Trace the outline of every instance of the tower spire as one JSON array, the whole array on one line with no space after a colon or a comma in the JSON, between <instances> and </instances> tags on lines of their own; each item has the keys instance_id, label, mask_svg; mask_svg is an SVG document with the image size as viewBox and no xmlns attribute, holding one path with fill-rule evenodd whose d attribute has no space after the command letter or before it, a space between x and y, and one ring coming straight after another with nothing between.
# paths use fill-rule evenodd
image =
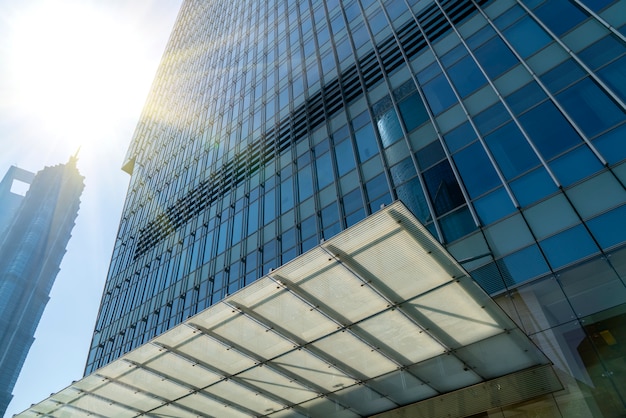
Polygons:
<instances>
[{"instance_id":1,"label":"tower spire","mask_svg":"<svg viewBox=\"0 0 626 418\"><path fill-rule=\"evenodd\" d=\"M78 160L78 156L81 149L81 146L79 146L74 155L70 156L70 158L69 162L75 164L76 164L77 160Z\"/></svg>"}]
</instances>

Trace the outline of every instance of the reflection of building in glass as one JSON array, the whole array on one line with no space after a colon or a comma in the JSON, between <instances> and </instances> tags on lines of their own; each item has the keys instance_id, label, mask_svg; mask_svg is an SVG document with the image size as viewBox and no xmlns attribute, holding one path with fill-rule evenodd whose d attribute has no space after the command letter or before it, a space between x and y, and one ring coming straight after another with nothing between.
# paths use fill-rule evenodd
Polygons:
<instances>
[{"instance_id":1,"label":"reflection of building in glass","mask_svg":"<svg viewBox=\"0 0 626 418\"><path fill-rule=\"evenodd\" d=\"M4 413L12 397L11 393L32 342L35 331L49 297L49 293L57 274L78 212L79 198L83 189L83 178L76 169L76 159L72 158L68 163L45 168L36 174L12 166L0 183L0 397L0 415Z\"/></svg>"},{"instance_id":2,"label":"reflection of building in glass","mask_svg":"<svg viewBox=\"0 0 626 418\"><path fill-rule=\"evenodd\" d=\"M123 167L132 178L85 372L89 373L142 344L374 212L399 198L548 355L566 388L522 407L552 416L617 416L624 410L626 395L624 320L626 313L626 141L626 45L626 8L624 1L558 0L347 1L186 1Z\"/></svg>"}]
</instances>

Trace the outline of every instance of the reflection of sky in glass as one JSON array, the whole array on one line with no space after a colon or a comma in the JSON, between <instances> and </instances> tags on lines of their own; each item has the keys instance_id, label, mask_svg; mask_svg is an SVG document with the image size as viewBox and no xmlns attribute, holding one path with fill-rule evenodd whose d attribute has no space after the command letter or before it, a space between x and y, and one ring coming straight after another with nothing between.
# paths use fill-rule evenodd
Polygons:
<instances>
[{"instance_id":1,"label":"reflection of sky in glass","mask_svg":"<svg viewBox=\"0 0 626 418\"><path fill-rule=\"evenodd\" d=\"M394 109L390 109L377 120L377 125L381 138L384 147L387 147L396 141L402 138L402 132L398 118Z\"/></svg>"}]
</instances>

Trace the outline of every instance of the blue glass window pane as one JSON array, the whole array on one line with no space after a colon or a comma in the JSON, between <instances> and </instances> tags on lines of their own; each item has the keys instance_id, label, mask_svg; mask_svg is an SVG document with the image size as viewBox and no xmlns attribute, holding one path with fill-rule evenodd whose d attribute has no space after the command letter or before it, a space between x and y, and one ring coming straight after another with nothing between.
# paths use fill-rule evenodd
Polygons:
<instances>
[{"instance_id":1,"label":"blue glass window pane","mask_svg":"<svg viewBox=\"0 0 626 418\"><path fill-rule=\"evenodd\" d=\"M280 185L281 193L280 200L281 198L281 213L284 213L294 207L293 177L283 178Z\"/></svg>"},{"instance_id":2,"label":"blue glass window pane","mask_svg":"<svg viewBox=\"0 0 626 418\"><path fill-rule=\"evenodd\" d=\"M326 207L321 210L321 214L322 228L326 228L339 221L339 213L338 206L337 202L333 202L332 204Z\"/></svg>"},{"instance_id":3,"label":"blue glass window pane","mask_svg":"<svg viewBox=\"0 0 626 418\"><path fill-rule=\"evenodd\" d=\"M253 201L249 206L248 213L249 219L248 217L248 222L247 235L250 235L258 230L258 224L259 212L258 201ZM207 236L207 243L210 242L209 236Z\"/></svg>"},{"instance_id":4,"label":"blue glass window pane","mask_svg":"<svg viewBox=\"0 0 626 418\"><path fill-rule=\"evenodd\" d=\"M366 217L365 210L363 209L358 210L358 211L346 216L346 226L349 227L355 224L360 221Z\"/></svg>"},{"instance_id":5,"label":"blue glass window pane","mask_svg":"<svg viewBox=\"0 0 626 418\"><path fill-rule=\"evenodd\" d=\"M580 223L580 219L563 193L559 193L546 199L524 211L527 222L533 232L536 239L540 240Z\"/></svg>"},{"instance_id":6,"label":"blue glass window pane","mask_svg":"<svg viewBox=\"0 0 626 418\"><path fill-rule=\"evenodd\" d=\"M302 251L303 253L313 248L320 243L316 236L313 236L302 241Z\"/></svg>"},{"instance_id":7,"label":"blue glass window pane","mask_svg":"<svg viewBox=\"0 0 626 418\"><path fill-rule=\"evenodd\" d=\"M626 118L624 111L617 106L591 79L586 78L560 93L557 97L565 110L588 137L592 137L622 121Z\"/></svg>"},{"instance_id":8,"label":"blue glass window pane","mask_svg":"<svg viewBox=\"0 0 626 418\"><path fill-rule=\"evenodd\" d=\"M619 205L626 201L626 192L623 185L614 175L618 173L616 169L614 173L605 171L567 190L570 199L580 215L584 218L588 218L594 216Z\"/></svg>"},{"instance_id":9,"label":"blue glass window pane","mask_svg":"<svg viewBox=\"0 0 626 418\"><path fill-rule=\"evenodd\" d=\"M215 230L209 230L205 238L204 252L202 262L203 264L209 262L211 258L212 258L214 254L213 249L213 241ZM249 222L253 222L258 224L258 216L259 216L258 212L254 212L254 214L251 214Z\"/></svg>"},{"instance_id":10,"label":"blue glass window pane","mask_svg":"<svg viewBox=\"0 0 626 418\"><path fill-rule=\"evenodd\" d=\"M277 253L277 241L273 239L269 242L263 246L263 260L266 261L272 260L276 257Z\"/></svg>"},{"instance_id":11,"label":"blue glass window pane","mask_svg":"<svg viewBox=\"0 0 626 418\"><path fill-rule=\"evenodd\" d=\"M286 263L289 261L293 260L298 254L298 249L294 247L293 247L286 249L282 252L281 257L281 263ZM247 282L244 284L248 284Z\"/></svg>"},{"instance_id":12,"label":"blue glass window pane","mask_svg":"<svg viewBox=\"0 0 626 418\"><path fill-rule=\"evenodd\" d=\"M504 281L495 262L492 262L475 270L471 271L471 275L476 281L487 293L492 294L505 289Z\"/></svg>"},{"instance_id":13,"label":"blue glass window pane","mask_svg":"<svg viewBox=\"0 0 626 418\"><path fill-rule=\"evenodd\" d=\"M412 178L417 174L415 167L411 158L410 157L403 160L396 165L390 168L390 172L392 179L394 185L399 185Z\"/></svg>"},{"instance_id":14,"label":"blue glass window pane","mask_svg":"<svg viewBox=\"0 0 626 418\"><path fill-rule=\"evenodd\" d=\"M349 214L363 208L363 204L362 195L360 188L358 188L346 194L343 198L343 204L345 213Z\"/></svg>"},{"instance_id":15,"label":"blue glass window pane","mask_svg":"<svg viewBox=\"0 0 626 418\"><path fill-rule=\"evenodd\" d=\"M345 24L343 18L343 17L340 13L336 18L332 19L330 23L331 27L333 33L336 34L343 29L345 29Z\"/></svg>"},{"instance_id":16,"label":"blue glass window pane","mask_svg":"<svg viewBox=\"0 0 626 418\"><path fill-rule=\"evenodd\" d=\"M550 163L552 170L563 186L567 186L592 174L602 169L602 164L585 144L571 151L555 160Z\"/></svg>"},{"instance_id":17,"label":"blue glass window pane","mask_svg":"<svg viewBox=\"0 0 626 418\"><path fill-rule=\"evenodd\" d=\"M301 95L303 93L304 89L304 83L302 77L300 76L301 77L297 77L292 81L293 95L294 99ZM335 57L331 55L331 60ZM334 65L334 60L333 63Z\"/></svg>"},{"instance_id":18,"label":"blue glass window pane","mask_svg":"<svg viewBox=\"0 0 626 418\"><path fill-rule=\"evenodd\" d=\"M587 224L596 240L597 240L602 249L606 249L624 242L626 238L623 232L626 231L626 205L624 205L593 219L589 220Z\"/></svg>"},{"instance_id":19,"label":"blue glass window pane","mask_svg":"<svg viewBox=\"0 0 626 418\"><path fill-rule=\"evenodd\" d=\"M348 37L344 37L338 41L336 50L337 52L337 56L340 63L352 55L352 48Z\"/></svg>"},{"instance_id":20,"label":"blue glass window pane","mask_svg":"<svg viewBox=\"0 0 626 418\"><path fill-rule=\"evenodd\" d=\"M341 228L340 223L336 223L334 224L324 228L323 232L322 230L322 235L324 239L328 239L342 231L341 230Z\"/></svg>"},{"instance_id":21,"label":"blue glass window pane","mask_svg":"<svg viewBox=\"0 0 626 418\"><path fill-rule=\"evenodd\" d=\"M474 204L475 209L482 224L486 226L512 213L516 209L511 200L511 199L505 189L502 187L475 201Z\"/></svg>"},{"instance_id":22,"label":"blue glass window pane","mask_svg":"<svg viewBox=\"0 0 626 418\"><path fill-rule=\"evenodd\" d=\"M314 84L320 80L319 69L316 61L313 64L308 66L306 70L307 81L308 87L312 87Z\"/></svg>"},{"instance_id":23,"label":"blue glass window pane","mask_svg":"<svg viewBox=\"0 0 626 418\"><path fill-rule=\"evenodd\" d=\"M425 224L426 229L428 230L433 237L438 237L439 235L439 234L433 221L432 223Z\"/></svg>"},{"instance_id":24,"label":"blue glass window pane","mask_svg":"<svg viewBox=\"0 0 626 418\"><path fill-rule=\"evenodd\" d=\"M494 37L478 48L474 52L474 54L482 66L484 70L491 79L495 78L519 62L515 56L499 37Z\"/></svg>"},{"instance_id":25,"label":"blue glass window pane","mask_svg":"<svg viewBox=\"0 0 626 418\"><path fill-rule=\"evenodd\" d=\"M357 49L369 42L370 40L369 34L367 33L367 29L364 25L360 25L355 27L350 34L353 40L355 49Z\"/></svg>"},{"instance_id":26,"label":"blue glass window pane","mask_svg":"<svg viewBox=\"0 0 626 418\"><path fill-rule=\"evenodd\" d=\"M418 178L416 178L398 187L397 186L396 191L399 200L401 200L407 207L422 223L426 223L432 219L421 184Z\"/></svg>"},{"instance_id":27,"label":"blue glass window pane","mask_svg":"<svg viewBox=\"0 0 626 418\"><path fill-rule=\"evenodd\" d=\"M626 159L626 123L598 137L593 143L596 148L609 164L614 164L623 160Z\"/></svg>"},{"instance_id":28,"label":"blue glass window pane","mask_svg":"<svg viewBox=\"0 0 626 418\"><path fill-rule=\"evenodd\" d=\"M448 160L445 160L424 172L423 175L427 190L436 214L441 215L465 203L461 190L455 177Z\"/></svg>"},{"instance_id":29,"label":"blue glass window pane","mask_svg":"<svg viewBox=\"0 0 626 418\"><path fill-rule=\"evenodd\" d=\"M351 124L354 130L356 131L365 126L369 124L371 120L369 113L370 112L364 111L356 116L351 120Z\"/></svg>"},{"instance_id":30,"label":"blue glass window pane","mask_svg":"<svg viewBox=\"0 0 626 418\"><path fill-rule=\"evenodd\" d=\"M275 189L271 189L265 193L264 204L264 226L276 218L276 211L275 206L276 208L275 195ZM221 237L221 231L220 233L220 239Z\"/></svg>"},{"instance_id":31,"label":"blue glass window pane","mask_svg":"<svg viewBox=\"0 0 626 418\"><path fill-rule=\"evenodd\" d=\"M510 183L510 186L521 207L527 206L553 193L558 190L557 187L545 168L541 167L529 173Z\"/></svg>"},{"instance_id":32,"label":"blue glass window pane","mask_svg":"<svg viewBox=\"0 0 626 418\"><path fill-rule=\"evenodd\" d=\"M345 140L335 146L335 160L337 165L338 175L342 176L350 171L356 167L354 157L352 144L351 144L350 140Z\"/></svg>"},{"instance_id":33,"label":"blue glass window pane","mask_svg":"<svg viewBox=\"0 0 626 418\"><path fill-rule=\"evenodd\" d=\"M416 154L419 167L423 170L429 167L445 158L445 154L440 142L437 140L432 142L417 152Z\"/></svg>"},{"instance_id":34,"label":"blue glass window pane","mask_svg":"<svg viewBox=\"0 0 626 418\"><path fill-rule=\"evenodd\" d=\"M328 27L324 24L319 23L316 28L316 33L318 40L318 44L323 45L325 45L330 39L330 33Z\"/></svg>"},{"instance_id":35,"label":"blue glass window pane","mask_svg":"<svg viewBox=\"0 0 626 418\"><path fill-rule=\"evenodd\" d=\"M315 156L319 156L323 155L326 151L328 151L330 147L330 143L328 139L323 140L313 147L313 151Z\"/></svg>"},{"instance_id":36,"label":"blue glass window pane","mask_svg":"<svg viewBox=\"0 0 626 418\"><path fill-rule=\"evenodd\" d=\"M413 79L409 79L409 80L403 83L398 87L393 89L392 93L394 98L398 101L400 101L413 95L417 94L417 90L416 85Z\"/></svg>"},{"instance_id":37,"label":"blue glass window pane","mask_svg":"<svg viewBox=\"0 0 626 418\"><path fill-rule=\"evenodd\" d=\"M514 123L510 122L484 138L505 178L510 179L536 166L540 163L537 156L530 146L525 138Z\"/></svg>"},{"instance_id":38,"label":"blue glass window pane","mask_svg":"<svg viewBox=\"0 0 626 418\"><path fill-rule=\"evenodd\" d=\"M374 155L378 154L378 150L376 138L373 130L371 124L365 124L367 125L355 132L355 134L357 149L360 161L365 161Z\"/></svg>"},{"instance_id":39,"label":"blue glass window pane","mask_svg":"<svg viewBox=\"0 0 626 418\"><path fill-rule=\"evenodd\" d=\"M477 128L482 135L486 135L494 129L503 124L510 119L510 115L501 102L498 102L479 114L474 118L474 122Z\"/></svg>"},{"instance_id":40,"label":"blue glass window pane","mask_svg":"<svg viewBox=\"0 0 626 418\"><path fill-rule=\"evenodd\" d=\"M469 122L464 123L448 133L444 135L444 139L448 148L450 152L455 152L459 149L475 140L477 135Z\"/></svg>"},{"instance_id":41,"label":"blue glass window pane","mask_svg":"<svg viewBox=\"0 0 626 418\"><path fill-rule=\"evenodd\" d=\"M323 55L321 59L321 66L322 72L323 74L327 74L331 72L336 66L334 54L330 53L326 53L328 54ZM305 56L310 56L314 54L314 53L309 54L305 52ZM295 93L295 87L294 90L294 97L298 97Z\"/></svg>"},{"instance_id":42,"label":"blue glass window pane","mask_svg":"<svg viewBox=\"0 0 626 418\"><path fill-rule=\"evenodd\" d=\"M318 157L315 162L316 168L317 178L319 189L321 189L328 185L332 183L334 179L333 172L332 161L331 163L330 153L325 153Z\"/></svg>"},{"instance_id":43,"label":"blue glass window pane","mask_svg":"<svg viewBox=\"0 0 626 418\"><path fill-rule=\"evenodd\" d=\"M296 245L297 236L296 231L297 230L293 227L284 232L281 236L281 244L283 249L287 249L292 247Z\"/></svg>"},{"instance_id":44,"label":"blue glass window pane","mask_svg":"<svg viewBox=\"0 0 626 418\"><path fill-rule=\"evenodd\" d=\"M386 0L385 3L385 8L389 15L390 20L394 21L397 18L407 13L407 8L406 4L402 1L398 0Z\"/></svg>"},{"instance_id":45,"label":"blue glass window pane","mask_svg":"<svg viewBox=\"0 0 626 418\"><path fill-rule=\"evenodd\" d=\"M626 101L626 56L624 56L598 71L600 77L611 89L617 96Z\"/></svg>"},{"instance_id":46,"label":"blue glass window pane","mask_svg":"<svg viewBox=\"0 0 626 418\"><path fill-rule=\"evenodd\" d=\"M522 58L526 58L545 46L552 40L547 33L535 22L530 17L526 16L509 28L504 31L505 36Z\"/></svg>"},{"instance_id":47,"label":"blue glass window pane","mask_svg":"<svg viewBox=\"0 0 626 418\"><path fill-rule=\"evenodd\" d=\"M468 46L473 50L485 42L496 34L496 33L492 27L486 24L484 27L474 34L467 39Z\"/></svg>"},{"instance_id":48,"label":"blue glass window pane","mask_svg":"<svg viewBox=\"0 0 626 418\"><path fill-rule=\"evenodd\" d=\"M439 222L445 241L449 243L470 233L477 228L469 210L466 205L456 211L445 216L440 219Z\"/></svg>"},{"instance_id":49,"label":"blue glass window pane","mask_svg":"<svg viewBox=\"0 0 626 418\"><path fill-rule=\"evenodd\" d=\"M443 75L439 75L431 81L423 86L423 91L427 99L429 106L434 114L438 114L451 106L457 102L456 98L449 84Z\"/></svg>"},{"instance_id":50,"label":"blue glass window pane","mask_svg":"<svg viewBox=\"0 0 626 418\"><path fill-rule=\"evenodd\" d=\"M582 0L582 3L586 5L592 10L598 12L605 7L610 4L614 2L616 0Z\"/></svg>"},{"instance_id":51,"label":"blue glass window pane","mask_svg":"<svg viewBox=\"0 0 626 418\"><path fill-rule=\"evenodd\" d=\"M300 201L304 200L313 195L313 184L311 170L311 166L309 165L299 170L297 179L299 195L298 196Z\"/></svg>"},{"instance_id":52,"label":"blue glass window pane","mask_svg":"<svg viewBox=\"0 0 626 418\"><path fill-rule=\"evenodd\" d=\"M519 283L544 274L549 273L549 268L544 258L539 249L536 245L532 245L503 258L499 264L506 269L505 275L510 276L510 279L515 283Z\"/></svg>"},{"instance_id":53,"label":"blue glass window pane","mask_svg":"<svg viewBox=\"0 0 626 418\"><path fill-rule=\"evenodd\" d=\"M551 266L556 269L592 254L598 251L598 249L586 230L581 224L570 229L560 233L541 242L540 245L544 252Z\"/></svg>"},{"instance_id":54,"label":"blue glass window pane","mask_svg":"<svg viewBox=\"0 0 626 418\"><path fill-rule=\"evenodd\" d=\"M403 134L395 109L391 108L379 117L377 117L376 125L384 147L387 147L394 143L401 138L402 138Z\"/></svg>"},{"instance_id":55,"label":"blue glass window pane","mask_svg":"<svg viewBox=\"0 0 626 418\"><path fill-rule=\"evenodd\" d=\"M468 55L467 55L457 63L448 69L448 74L461 97L465 97L486 83L486 79L480 71L473 59Z\"/></svg>"},{"instance_id":56,"label":"blue glass window pane","mask_svg":"<svg viewBox=\"0 0 626 418\"><path fill-rule=\"evenodd\" d=\"M370 202L369 206L370 210L370 213L373 213L379 210L383 207L390 204L393 201L390 193L385 193L385 194L371 202Z\"/></svg>"},{"instance_id":57,"label":"blue glass window pane","mask_svg":"<svg viewBox=\"0 0 626 418\"><path fill-rule=\"evenodd\" d=\"M439 58L444 67L449 67L463 57L467 55L467 51L463 44L459 44L451 50Z\"/></svg>"},{"instance_id":58,"label":"blue glass window pane","mask_svg":"<svg viewBox=\"0 0 626 418\"><path fill-rule=\"evenodd\" d=\"M532 106L542 101L547 97L539 85L533 81L506 97L507 104L508 104L514 114L518 115L522 113Z\"/></svg>"},{"instance_id":59,"label":"blue glass window pane","mask_svg":"<svg viewBox=\"0 0 626 418\"><path fill-rule=\"evenodd\" d=\"M494 19L494 22L499 29L501 30L509 26L523 16L527 14L519 5L515 5L501 15Z\"/></svg>"},{"instance_id":60,"label":"blue glass window pane","mask_svg":"<svg viewBox=\"0 0 626 418\"><path fill-rule=\"evenodd\" d=\"M314 236L317 232L317 227L316 216L312 216L307 218L301 222L300 228L302 237L303 240L309 237Z\"/></svg>"},{"instance_id":61,"label":"blue glass window pane","mask_svg":"<svg viewBox=\"0 0 626 418\"><path fill-rule=\"evenodd\" d=\"M441 75L441 68L437 62L433 62L421 71L416 75L420 84L425 84L437 75Z\"/></svg>"},{"instance_id":62,"label":"blue glass window pane","mask_svg":"<svg viewBox=\"0 0 626 418\"><path fill-rule=\"evenodd\" d=\"M626 48L624 46L620 41L611 35L608 35L584 49L578 55L581 60L592 69L594 70L624 53Z\"/></svg>"},{"instance_id":63,"label":"blue glass window pane","mask_svg":"<svg viewBox=\"0 0 626 418\"><path fill-rule=\"evenodd\" d=\"M370 16L368 20L370 24L370 29L373 34L375 34L379 32L382 28L387 26L387 22L386 18L384 14L380 12L379 12L371 16ZM363 7L365 8L368 6L364 4Z\"/></svg>"},{"instance_id":64,"label":"blue glass window pane","mask_svg":"<svg viewBox=\"0 0 626 418\"><path fill-rule=\"evenodd\" d=\"M585 76L585 73L579 65L571 59L568 59L540 77L541 81L546 85L551 92L555 93Z\"/></svg>"},{"instance_id":65,"label":"blue glass window pane","mask_svg":"<svg viewBox=\"0 0 626 418\"><path fill-rule=\"evenodd\" d=\"M290 101L289 98L289 90L288 86L286 86L280 91L278 96L279 108L283 108L288 105Z\"/></svg>"},{"instance_id":66,"label":"blue glass window pane","mask_svg":"<svg viewBox=\"0 0 626 418\"><path fill-rule=\"evenodd\" d=\"M375 120L377 120L387 112L388 110L393 108L393 103L389 95L385 95L383 98L372 105L371 108Z\"/></svg>"},{"instance_id":67,"label":"blue glass window pane","mask_svg":"<svg viewBox=\"0 0 626 418\"><path fill-rule=\"evenodd\" d=\"M389 191L387 181L383 172L365 184L365 188L367 193L368 199L370 201L375 199L384 193L388 193Z\"/></svg>"},{"instance_id":68,"label":"blue glass window pane","mask_svg":"<svg viewBox=\"0 0 626 418\"><path fill-rule=\"evenodd\" d=\"M460 151L452 157L454 160L466 189L472 198L477 197L489 190L494 188L501 184L496 172L484 149L480 143L476 142L474 144Z\"/></svg>"},{"instance_id":69,"label":"blue glass window pane","mask_svg":"<svg viewBox=\"0 0 626 418\"><path fill-rule=\"evenodd\" d=\"M264 185L265 189L269 189L273 188L276 184L276 180L277 180L276 176L274 176L274 172L275 166L272 162L271 167L272 168L266 167L265 179L265 183ZM308 159L308 154L307 157Z\"/></svg>"},{"instance_id":70,"label":"blue glass window pane","mask_svg":"<svg viewBox=\"0 0 626 418\"><path fill-rule=\"evenodd\" d=\"M545 23L548 28L558 36L562 35L567 31L586 19L586 15L579 9L567 0L552 0L544 2L541 6L536 8L535 12L540 19Z\"/></svg>"},{"instance_id":71,"label":"blue glass window pane","mask_svg":"<svg viewBox=\"0 0 626 418\"><path fill-rule=\"evenodd\" d=\"M427 112L421 99L418 93L414 93L403 100L398 104L399 109L407 131L409 132L421 125L429 119Z\"/></svg>"},{"instance_id":72,"label":"blue glass window pane","mask_svg":"<svg viewBox=\"0 0 626 418\"><path fill-rule=\"evenodd\" d=\"M533 142L545 159L549 159L581 143L582 140L563 116L551 102L547 101L525 113L519 119L522 125Z\"/></svg>"}]
</instances>

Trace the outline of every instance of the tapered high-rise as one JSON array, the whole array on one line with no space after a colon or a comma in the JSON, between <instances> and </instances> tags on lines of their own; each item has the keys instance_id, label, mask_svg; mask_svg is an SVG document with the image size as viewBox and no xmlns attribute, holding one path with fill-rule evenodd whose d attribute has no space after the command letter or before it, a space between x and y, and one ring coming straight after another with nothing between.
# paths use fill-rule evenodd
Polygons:
<instances>
[{"instance_id":1,"label":"tapered high-rise","mask_svg":"<svg viewBox=\"0 0 626 418\"><path fill-rule=\"evenodd\" d=\"M132 176L86 367L87 375L196 314L396 200L400 200L551 359L565 389L524 405L491 411L496 417L513 410L544 411L544 416L619 416L626 408L626 148L626 4L621 0L350 0L188 1L183 5L122 168Z\"/></svg>"},{"instance_id":2,"label":"tapered high-rise","mask_svg":"<svg viewBox=\"0 0 626 418\"><path fill-rule=\"evenodd\" d=\"M0 377L0 415L3 415L12 397L12 391L34 338L35 331L49 298L49 294L58 272L78 212L81 194L84 187L83 180L76 167L76 160L73 156L68 163L47 167L35 174L12 166L0 183ZM11 190L16 181L28 184L28 189L24 196Z\"/></svg>"}]
</instances>

